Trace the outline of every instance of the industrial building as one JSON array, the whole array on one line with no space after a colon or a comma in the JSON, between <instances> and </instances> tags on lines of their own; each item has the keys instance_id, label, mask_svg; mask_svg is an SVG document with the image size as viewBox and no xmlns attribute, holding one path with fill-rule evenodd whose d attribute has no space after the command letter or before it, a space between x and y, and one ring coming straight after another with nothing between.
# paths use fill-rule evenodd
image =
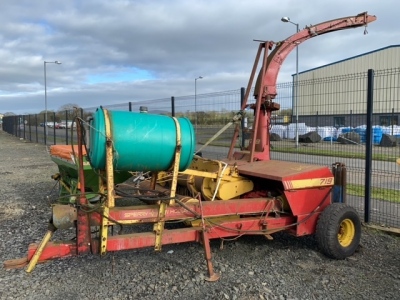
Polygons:
<instances>
[{"instance_id":1,"label":"industrial building","mask_svg":"<svg viewBox=\"0 0 400 300\"><path fill-rule=\"evenodd\" d=\"M373 125L389 126L399 124L400 101L400 45L392 45L305 71L299 73L298 90L296 86L296 74L293 75L293 115L295 115L297 105L298 122L304 123L308 126L333 126L337 127L350 126L358 126L366 124L367 94L367 77L368 69L374 69L373 92ZM299 97L296 99L297 90Z\"/></svg>"}]
</instances>

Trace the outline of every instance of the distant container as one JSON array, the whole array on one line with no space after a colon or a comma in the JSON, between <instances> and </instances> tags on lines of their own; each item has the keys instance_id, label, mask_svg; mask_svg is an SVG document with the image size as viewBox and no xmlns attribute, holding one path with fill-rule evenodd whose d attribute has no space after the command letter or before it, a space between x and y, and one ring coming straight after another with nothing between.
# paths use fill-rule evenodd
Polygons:
<instances>
[{"instance_id":1,"label":"distant container","mask_svg":"<svg viewBox=\"0 0 400 300\"><path fill-rule=\"evenodd\" d=\"M366 129L364 128L357 128L354 130L358 135L359 133L360 138L360 142L363 143L367 142L366 141Z\"/></svg>"},{"instance_id":2,"label":"distant container","mask_svg":"<svg viewBox=\"0 0 400 300\"><path fill-rule=\"evenodd\" d=\"M380 143L382 139L383 131L382 129L378 127L374 127L373 130L373 143L376 144L380 144Z\"/></svg>"},{"instance_id":3,"label":"distant container","mask_svg":"<svg viewBox=\"0 0 400 300\"><path fill-rule=\"evenodd\" d=\"M343 127L345 128L341 128L341 133L346 133L354 131L354 129L350 127Z\"/></svg>"},{"instance_id":4,"label":"distant container","mask_svg":"<svg viewBox=\"0 0 400 300\"><path fill-rule=\"evenodd\" d=\"M327 136L323 138L323 141L337 141L337 137L335 136Z\"/></svg>"},{"instance_id":5,"label":"distant container","mask_svg":"<svg viewBox=\"0 0 400 300\"><path fill-rule=\"evenodd\" d=\"M341 135L345 133L351 132L354 131L354 128L350 127L339 127L336 132L336 136L337 138Z\"/></svg>"},{"instance_id":6,"label":"distant container","mask_svg":"<svg viewBox=\"0 0 400 300\"><path fill-rule=\"evenodd\" d=\"M270 133L274 133L279 135L282 138L286 138L284 137L286 129L287 131L286 126L280 125L273 125L271 128Z\"/></svg>"},{"instance_id":7,"label":"distant container","mask_svg":"<svg viewBox=\"0 0 400 300\"><path fill-rule=\"evenodd\" d=\"M395 136L400 135L400 126L396 125L392 125L394 126L381 126L383 134L393 135Z\"/></svg>"},{"instance_id":8,"label":"distant container","mask_svg":"<svg viewBox=\"0 0 400 300\"><path fill-rule=\"evenodd\" d=\"M382 138L383 132L382 128L378 127L374 127L372 128L373 134L373 144L380 144ZM366 141L366 128L356 128L355 131L357 133L360 135L360 141L363 143L367 142Z\"/></svg>"},{"instance_id":9,"label":"distant container","mask_svg":"<svg viewBox=\"0 0 400 300\"><path fill-rule=\"evenodd\" d=\"M335 127L329 126L325 126L323 127L319 127L317 128L317 132L321 137L323 140L326 137L335 137L336 140L337 130Z\"/></svg>"},{"instance_id":10,"label":"distant container","mask_svg":"<svg viewBox=\"0 0 400 300\"><path fill-rule=\"evenodd\" d=\"M290 139L295 139L296 137L296 123L292 123L288 125L288 131L287 129L288 134L287 138ZM307 127L305 123L297 123L297 131L298 135L302 135L307 133L308 131Z\"/></svg>"}]
</instances>

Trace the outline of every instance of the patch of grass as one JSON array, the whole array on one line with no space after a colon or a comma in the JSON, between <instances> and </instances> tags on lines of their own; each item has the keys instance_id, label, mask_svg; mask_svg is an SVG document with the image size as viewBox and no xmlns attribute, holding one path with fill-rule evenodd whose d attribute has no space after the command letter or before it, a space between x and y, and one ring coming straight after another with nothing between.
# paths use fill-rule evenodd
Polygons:
<instances>
[{"instance_id":1,"label":"patch of grass","mask_svg":"<svg viewBox=\"0 0 400 300\"><path fill-rule=\"evenodd\" d=\"M320 149L314 149L286 147L275 147L270 151L274 152L293 153L304 154L308 154L322 156L332 156L346 158L354 158L365 159L365 153L361 152L352 152L336 150L328 149L330 150ZM372 153L372 160L383 161L394 162L396 161L396 157L385 154L379 153Z\"/></svg>"},{"instance_id":2,"label":"patch of grass","mask_svg":"<svg viewBox=\"0 0 400 300\"><path fill-rule=\"evenodd\" d=\"M350 158L365 159L365 152L353 152L345 151L330 149L321 149L301 147L302 148L288 147L278 147L274 146L271 150L271 152L292 153L311 155L324 156L329 156L346 158ZM372 153L372 159L378 161L396 162L397 157L389 154L377 153ZM222 140L216 139L209 146L225 147L229 147L230 143ZM199 141L198 144L205 144ZM238 148L237 146L234 148Z\"/></svg>"},{"instance_id":3,"label":"patch of grass","mask_svg":"<svg viewBox=\"0 0 400 300\"><path fill-rule=\"evenodd\" d=\"M371 187L371 198L380 200L389 201L400 203L400 191L398 190L389 189L376 187ZM363 185L351 184L347 184L346 188L346 192L348 195L352 195L362 197L364 197L365 186Z\"/></svg>"}]
</instances>

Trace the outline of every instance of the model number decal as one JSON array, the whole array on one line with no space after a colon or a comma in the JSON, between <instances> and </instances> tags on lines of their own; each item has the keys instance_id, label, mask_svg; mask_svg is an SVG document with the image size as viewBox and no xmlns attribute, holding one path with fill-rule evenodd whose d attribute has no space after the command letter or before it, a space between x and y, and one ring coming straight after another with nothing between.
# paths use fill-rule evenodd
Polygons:
<instances>
[{"instance_id":1,"label":"model number decal","mask_svg":"<svg viewBox=\"0 0 400 300\"><path fill-rule=\"evenodd\" d=\"M320 178L320 185L329 185L333 183L333 177L328 177L330 178Z\"/></svg>"},{"instance_id":2,"label":"model number decal","mask_svg":"<svg viewBox=\"0 0 400 300\"><path fill-rule=\"evenodd\" d=\"M332 186L334 183L334 177L324 177L322 178L304 179L284 181L284 185L286 190L297 189L311 188L315 187Z\"/></svg>"}]
</instances>

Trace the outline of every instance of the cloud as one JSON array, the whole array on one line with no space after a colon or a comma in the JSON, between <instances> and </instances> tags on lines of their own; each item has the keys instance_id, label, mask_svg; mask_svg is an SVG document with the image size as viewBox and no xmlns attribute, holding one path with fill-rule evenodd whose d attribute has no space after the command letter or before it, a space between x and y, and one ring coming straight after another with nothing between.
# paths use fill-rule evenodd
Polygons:
<instances>
[{"instance_id":1,"label":"cloud","mask_svg":"<svg viewBox=\"0 0 400 300\"><path fill-rule=\"evenodd\" d=\"M179 0L162 1L148 0L101 0L69 1L53 0L21 1L2 0L2 24L0 31L0 112L12 111L16 113L39 112L44 109L44 82L43 61L61 61L62 65L47 65L47 79L48 107L55 110L67 103L76 103L83 107L93 107L103 104L114 104L134 101L166 98L194 94L194 77L205 76L198 88L198 93L209 93L236 89L246 86L258 45L253 39L280 41L295 33L295 25L280 22L281 16L288 16L302 27L335 18L353 15L367 10L379 18L368 27L369 34L364 37L362 28L328 34L306 42L299 47L299 67L302 71L393 44L398 43L395 21L398 3L393 0L387 0L384 5L373 0L357 1L338 0L333 2L276 0L235 1ZM291 81L291 76L295 71L295 55L293 51L282 67L277 81L284 82Z\"/></svg>"}]
</instances>

